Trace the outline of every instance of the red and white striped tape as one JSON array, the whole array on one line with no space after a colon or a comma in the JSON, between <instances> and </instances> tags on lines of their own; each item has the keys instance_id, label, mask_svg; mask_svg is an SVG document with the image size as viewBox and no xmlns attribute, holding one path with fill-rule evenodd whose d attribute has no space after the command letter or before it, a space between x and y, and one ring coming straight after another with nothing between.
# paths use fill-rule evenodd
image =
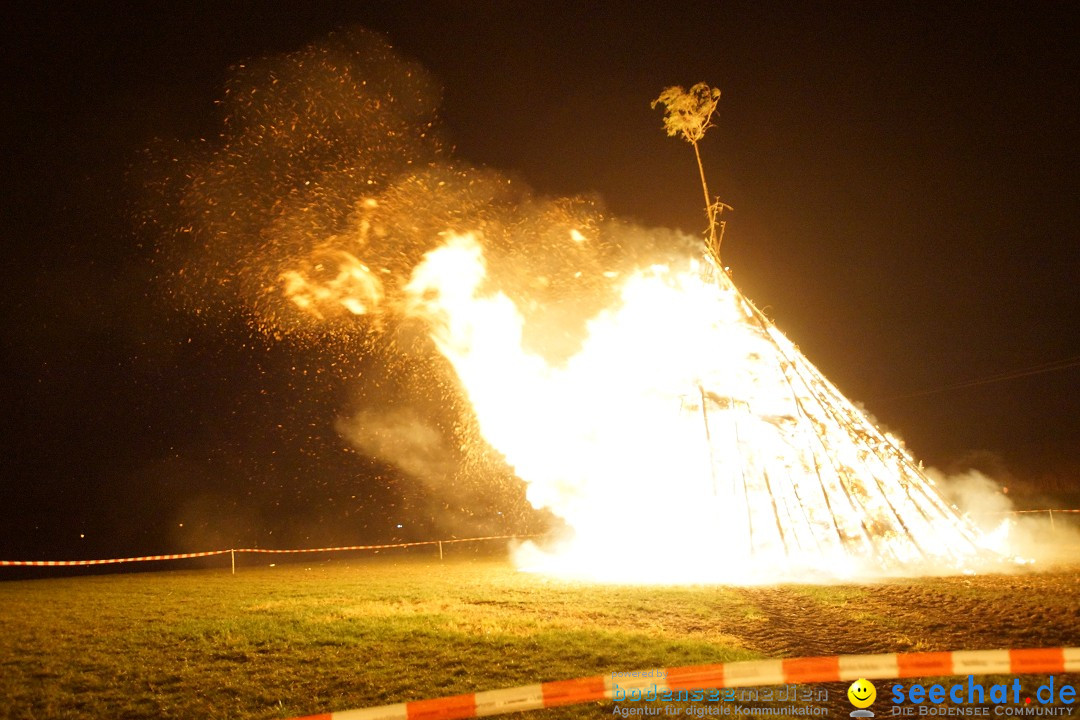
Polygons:
<instances>
[{"instance_id":1,"label":"red and white striped tape","mask_svg":"<svg viewBox=\"0 0 1080 720\"><path fill-rule=\"evenodd\" d=\"M538 535L505 535L470 538L461 538L403 543L298 549L282 549L242 548L189 553L106 559L46 561L36 560L0 560L0 566L25 566L48 567L99 565L164 560L172 560L221 555L233 553L288 554L387 549L456 543L506 539L521 539L533 537Z\"/></svg>"},{"instance_id":2,"label":"red and white striped tape","mask_svg":"<svg viewBox=\"0 0 1080 720\"><path fill-rule=\"evenodd\" d=\"M655 689L658 694L670 691L787 684L795 683L853 681L860 678L877 679L949 675L1059 673L1080 671L1080 648L1049 648L1045 649L994 650L835 656L751 661L647 670L614 679L609 675L535 684L520 687L306 716L292 720L456 720L614 699L615 684L623 691Z\"/></svg>"},{"instance_id":3,"label":"red and white striped tape","mask_svg":"<svg viewBox=\"0 0 1080 720\"><path fill-rule=\"evenodd\" d=\"M266 554L289 554L373 550L447 544L505 539L523 539L539 537L536 533L528 535L509 535L451 539L388 544L343 546L318 548L288 549L241 548L188 553L120 558L81 560L51 560L47 561L31 560L0 560L0 567L9 566L57 567L70 566L85 566L182 559L213 556L233 553ZM1002 511L998 514L1075 513L1080 513L1080 509L1055 509L1053 510L1020 510Z\"/></svg>"},{"instance_id":4,"label":"red and white striped tape","mask_svg":"<svg viewBox=\"0 0 1080 720\"><path fill-rule=\"evenodd\" d=\"M390 544L303 549L289 549L281 550L254 548L244 549L236 549L235 553L271 553L280 554L303 553L380 549L397 548L444 544L505 539L520 539L538 537L538 535L504 535L502 536L492 536L415 542Z\"/></svg>"},{"instance_id":5,"label":"red and white striped tape","mask_svg":"<svg viewBox=\"0 0 1080 720\"><path fill-rule=\"evenodd\" d=\"M66 566L77 566L100 565L161 560L172 560L228 554L231 550L217 550L201 552L121 558L56 561L16 561L0 560L0 566L36 566L43 567Z\"/></svg>"}]
</instances>

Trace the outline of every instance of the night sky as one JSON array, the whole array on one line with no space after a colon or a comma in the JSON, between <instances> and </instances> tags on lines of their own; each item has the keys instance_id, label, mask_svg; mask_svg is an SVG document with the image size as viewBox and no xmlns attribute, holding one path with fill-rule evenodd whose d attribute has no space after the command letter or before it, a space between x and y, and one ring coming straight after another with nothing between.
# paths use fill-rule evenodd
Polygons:
<instances>
[{"instance_id":1,"label":"night sky","mask_svg":"<svg viewBox=\"0 0 1080 720\"><path fill-rule=\"evenodd\" d=\"M169 11L77 4L26 5L6 13L4 28L2 279L0 286L0 443L0 557L22 559L372 541L535 527L515 482L494 472L491 492L430 486L349 446L334 424L353 399L348 374L366 362L326 370L340 351L266 337L239 313L198 316L174 300L155 238L137 220L148 201L144 151L165 142L193 143L221 132L220 98L232 65L293 51L356 24L384 35L400 54L420 62L443 87L439 129L459 159L501 171L543 196L586 196L633 222L699 233L704 221L690 148L665 136L650 102L665 85L707 82L723 90L717 124L701 145L712 190L732 207L723 255L737 283L844 393L863 404L928 464L952 472L975 466L999 479L1025 507L1077 507L1080 502L1080 110L1079 11L1074 3L596 3L320 2L297 7L262 4L208 4ZM1065 368L989 384L976 381L1057 362Z\"/></svg>"}]
</instances>

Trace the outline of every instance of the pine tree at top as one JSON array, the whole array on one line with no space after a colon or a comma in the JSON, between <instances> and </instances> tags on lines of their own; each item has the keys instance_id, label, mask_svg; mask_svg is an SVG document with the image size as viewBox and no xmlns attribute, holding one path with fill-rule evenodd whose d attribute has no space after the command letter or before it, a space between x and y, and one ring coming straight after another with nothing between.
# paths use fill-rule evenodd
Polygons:
<instances>
[{"instance_id":1,"label":"pine tree at top","mask_svg":"<svg viewBox=\"0 0 1080 720\"><path fill-rule=\"evenodd\" d=\"M692 145L695 153L704 195L706 213L708 222L706 252L720 268L720 248L726 223L720 219L724 209L732 209L710 195L698 144L709 128L714 127L712 120L721 94L719 89L710 87L707 83L698 83L686 91L680 86L672 86L664 89L652 103L653 108L660 104L665 107L664 125L669 136L680 136Z\"/></svg>"}]
</instances>

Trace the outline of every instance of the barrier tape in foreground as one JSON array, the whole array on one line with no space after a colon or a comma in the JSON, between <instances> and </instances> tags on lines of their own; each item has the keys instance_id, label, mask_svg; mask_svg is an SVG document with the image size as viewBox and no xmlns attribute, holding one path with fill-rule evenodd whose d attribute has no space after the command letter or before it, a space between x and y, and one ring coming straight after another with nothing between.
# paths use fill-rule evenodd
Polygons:
<instances>
[{"instance_id":1,"label":"barrier tape in foreground","mask_svg":"<svg viewBox=\"0 0 1080 720\"><path fill-rule=\"evenodd\" d=\"M853 681L860 678L877 679L949 675L1058 673L1080 671L1080 648L1050 648L1043 649L996 650L837 656L766 660L667 668L662 678L654 668L650 677L621 677L614 681L610 675L542 683L520 687L307 716L291 720L457 720L613 699L613 688L616 683L621 690L651 690L655 684L657 692L734 687L780 685L795 683Z\"/></svg>"},{"instance_id":2,"label":"barrier tape in foreground","mask_svg":"<svg viewBox=\"0 0 1080 720\"><path fill-rule=\"evenodd\" d=\"M123 558L55 561L18 561L0 560L0 566L34 566L39 567L99 565L166 560L173 560L231 554L251 553L266 554L289 554L388 549L422 546L430 546L456 543L506 539L521 539L533 537L538 535L505 535L470 538L461 538L403 543L299 549L285 549L241 548L188 553Z\"/></svg>"}]
</instances>

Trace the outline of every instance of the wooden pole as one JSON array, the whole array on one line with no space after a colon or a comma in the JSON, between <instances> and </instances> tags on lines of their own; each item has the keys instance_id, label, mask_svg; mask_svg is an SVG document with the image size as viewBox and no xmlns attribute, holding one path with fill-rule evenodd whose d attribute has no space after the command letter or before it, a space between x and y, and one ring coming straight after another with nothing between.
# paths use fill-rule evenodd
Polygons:
<instances>
[{"instance_id":1,"label":"wooden pole","mask_svg":"<svg viewBox=\"0 0 1080 720\"><path fill-rule=\"evenodd\" d=\"M708 229L708 239L706 243L707 250L709 254L716 262L719 267L720 264L719 253L719 245L717 241L715 215L715 209L709 195L706 178L698 145L696 141L691 141L694 150L704 194L706 215L709 226Z\"/></svg>"},{"instance_id":2,"label":"wooden pole","mask_svg":"<svg viewBox=\"0 0 1080 720\"><path fill-rule=\"evenodd\" d=\"M235 557L235 549L231 549L230 552L231 558L232 574L234 575L236 574Z\"/></svg>"},{"instance_id":3,"label":"wooden pole","mask_svg":"<svg viewBox=\"0 0 1080 720\"><path fill-rule=\"evenodd\" d=\"M716 476L715 459L711 438L708 416L706 406L707 399L703 386L699 384L699 388L702 406L702 414L706 440L708 451L708 455L710 474L712 481L712 488L714 497L718 494L718 484Z\"/></svg>"},{"instance_id":4,"label":"wooden pole","mask_svg":"<svg viewBox=\"0 0 1080 720\"><path fill-rule=\"evenodd\" d=\"M442 540L438 541L439 553L440 560L443 560L443 545Z\"/></svg>"}]
</instances>

